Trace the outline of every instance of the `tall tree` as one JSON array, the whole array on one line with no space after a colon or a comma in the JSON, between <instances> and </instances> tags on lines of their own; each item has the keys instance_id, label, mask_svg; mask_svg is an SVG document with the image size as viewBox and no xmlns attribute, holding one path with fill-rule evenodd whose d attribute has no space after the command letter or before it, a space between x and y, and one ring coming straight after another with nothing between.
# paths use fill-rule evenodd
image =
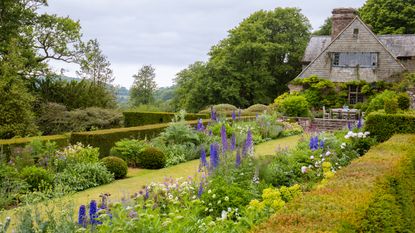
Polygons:
<instances>
[{"instance_id":1,"label":"tall tree","mask_svg":"<svg viewBox=\"0 0 415 233\"><path fill-rule=\"evenodd\" d=\"M154 93L157 87L155 80L155 69L150 65L144 65L138 72L137 74L133 75L134 81L133 85L130 91L130 100L132 105L135 106L142 104L149 104L153 102L154 98Z\"/></svg>"},{"instance_id":2,"label":"tall tree","mask_svg":"<svg viewBox=\"0 0 415 233\"><path fill-rule=\"evenodd\" d=\"M377 34L415 34L415 0L367 0L363 7L359 9L359 13L363 21L371 26L373 31Z\"/></svg>"},{"instance_id":3,"label":"tall tree","mask_svg":"<svg viewBox=\"0 0 415 233\"><path fill-rule=\"evenodd\" d=\"M81 43L80 48L80 57L78 58L78 62L80 65L80 70L76 72L78 76L84 79L90 79L94 83L99 85L103 84L107 84L111 83L114 79L113 72L110 67L111 63L107 59L107 58L102 52L99 46L99 42L95 39L94 40L90 40L86 43Z\"/></svg>"},{"instance_id":4,"label":"tall tree","mask_svg":"<svg viewBox=\"0 0 415 233\"><path fill-rule=\"evenodd\" d=\"M257 103L267 104L288 89L287 83L294 78L301 70L301 60L307 43L309 39L311 27L307 18L301 14L299 9L293 8L277 8L270 11L259 11L254 13L242 22L235 28L229 31L229 35L217 45L212 48L209 54L210 58L206 66L207 75L195 75L200 77L191 85L183 84L187 89L181 87L177 79L178 91L189 95L186 100L198 100L196 109L210 104L223 103L229 103L241 107L245 107ZM203 96L202 99L191 96ZM189 106L185 102L183 106ZM199 82L203 84L198 87Z\"/></svg>"},{"instance_id":5,"label":"tall tree","mask_svg":"<svg viewBox=\"0 0 415 233\"><path fill-rule=\"evenodd\" d=\"M323 25L321 25L319 29L314 32L313 31L313 35L331 35L332 31L332 19L333 18L329 17L324 21Z\"/></svg>"}]
</instances>

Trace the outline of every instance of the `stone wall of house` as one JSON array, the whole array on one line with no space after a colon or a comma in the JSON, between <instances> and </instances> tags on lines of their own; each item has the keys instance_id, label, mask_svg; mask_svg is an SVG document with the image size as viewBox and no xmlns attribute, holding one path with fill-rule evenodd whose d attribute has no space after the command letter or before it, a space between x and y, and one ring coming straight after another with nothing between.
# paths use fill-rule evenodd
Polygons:
<instances>
[{"instance_id":1,"label":"stone wall of house","mask_svg":"<svg viewBox=\"0 0 415 233\"><path fill-rule=\"evenodd\" d=\"M405 70L405 69L385 48L359 18L356 18L346 30L308 67L299 77L300 78L308 77L312 75L316 75L322 78L329 79L334 82L345 82L355 80L364 80L369 82L382 81L392 82L396 80L392 78L397 76ZM338 67L332 67L332 52L378 52L378 64L376 68ZM358 34L357 39L354 35L355 28L358 30Z\"/></svg>"},{"instance_id":2,"label":"stone wall of house","mask_svg":"<svg viewBox=\"0 0 415 233\"><path fill-rule=\"evenodd\" d=\"M415 57L413 57L409 60L400 60L401 63L406 67L409 72L415 72Z\"/></svg>"}]
</instances>

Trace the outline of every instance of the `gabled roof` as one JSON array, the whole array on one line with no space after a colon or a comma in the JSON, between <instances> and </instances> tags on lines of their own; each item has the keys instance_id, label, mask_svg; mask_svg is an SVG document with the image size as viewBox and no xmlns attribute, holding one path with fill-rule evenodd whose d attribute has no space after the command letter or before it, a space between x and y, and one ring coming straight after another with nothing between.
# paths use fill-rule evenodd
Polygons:
<instances>
[{"instance_id":1,"label":"gabled roof","mask_svg":"<svg viewBox=\"0 0 415 233\"><path fill-rule=\"evenodd\" d=\"M411 35L378 35L377 37L380 42L396 57L415 57L415 35L413 34ZM305 62L310 62L314 60L331 42L331 36L312 36L308 44L302 61Z\"/></svg>"}]
</instances>

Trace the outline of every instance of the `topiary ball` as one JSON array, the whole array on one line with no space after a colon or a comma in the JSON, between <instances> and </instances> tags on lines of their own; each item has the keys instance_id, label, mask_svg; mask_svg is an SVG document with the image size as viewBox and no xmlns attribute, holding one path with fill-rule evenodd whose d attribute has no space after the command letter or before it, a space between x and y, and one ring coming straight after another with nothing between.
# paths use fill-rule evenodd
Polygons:
<instances>
[{"instance_id":1,"label":"topiary ball","mask_svg":"<svg viewBox=\"0 0 415 233\"><path fill-rule=\"evenodd\" d=\"M164 153L160 150L156 148L152 147L147 147L142 153L141 164L140 164L142 168L151 169L159 169L165 167L166 162L166 158Z\"/></svg>"},{"instance_id":2,"label":"topiary ball","mask_svg":"<svg viewBox=\"0 0 415 233\"><path fill-rule=\"evenodd\" d=\"M127 173L128 169L127 163L122 159L118 157L113 156L109 156L107 157L106 157L101 160L102 162L109 172L113 173L115 179L120 179L125 177Z\"/></svg>"}]
</instances>

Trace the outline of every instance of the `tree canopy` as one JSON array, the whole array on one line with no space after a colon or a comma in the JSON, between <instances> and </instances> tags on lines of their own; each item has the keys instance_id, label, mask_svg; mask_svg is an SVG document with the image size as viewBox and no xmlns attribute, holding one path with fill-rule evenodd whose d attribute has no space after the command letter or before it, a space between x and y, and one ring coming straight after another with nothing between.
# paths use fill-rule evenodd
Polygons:
<instances>
[{"instance_id":1,"label":"tree canopy","mask_svg":"<svg viewBox=\"0 0 415 233\"><path fill-rule=\"evenodd\" d=\"M177 74L176 80L177 88L175 102L179 106L191 111L199 110L207 105L221 103L229 103L241 107L246 107L255 103L268 104L276 97L287 90L287 83L294 78L301 70L301 59L310 34L311 27L307 18L296 8L277 8L270 11L262 10L254 13L244 20L235 28L229 31L229 35L210 50L209 54L210 58L207 63L196 62Z\"/></svg>"},{"instance_id":2,"label":"tree canopy","mask_svg":"<svg viewBox=\"0 0 415 233\"><path fill-rule=\"evenodd\" d=\"M314 32L313 31L313 35L321 35L319 36L327 35L331 35L332 31L332 19L333 18L329 17L324 21L323 25L321 25L319 29Z\"/></svg>"},{"instance_id":3,"label":"tree canopy","mask_svg":"<svg viewBox=\"0 0 415 233\"><path fill-rule=\"evenodd\" d=\"M371 26L373 31L377 34L415 34L415 0L367 0L363 7L359 9L359 13L363 21Z\"/></svg>"},{"instance_id":4,"label":"tree canopy","mask_svg":"<svg viewBox=\"0 0 415 233\"><path fill-rule=\"evenodd\" d=\"M155 80L155 69L150 65L144 65L138 72L137 74L133 75L134 81L133 85L130 90L130 100L132 105L135 106L142 104L151 104L154 100L154 93L157 87Z\"/></svg>"}]
</instances>

